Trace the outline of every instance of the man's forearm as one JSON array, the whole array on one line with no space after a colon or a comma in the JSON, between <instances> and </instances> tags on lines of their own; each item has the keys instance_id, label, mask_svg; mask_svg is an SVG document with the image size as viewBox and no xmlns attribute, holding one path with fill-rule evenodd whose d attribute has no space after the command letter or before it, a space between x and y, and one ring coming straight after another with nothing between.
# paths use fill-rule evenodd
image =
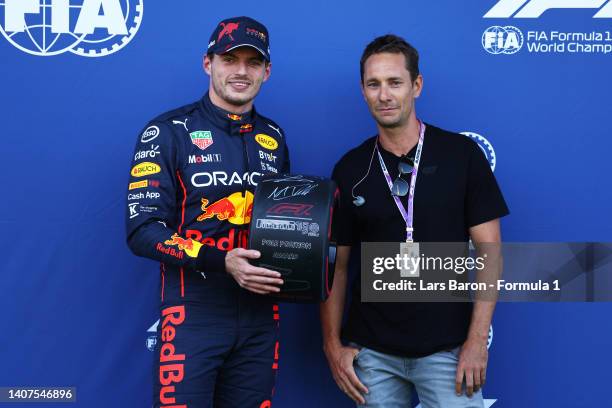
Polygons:
<instances>
[{"instance_id":1,"label":"man's forearm","mask_svg":"<svg viewBox=\"0 0 612 408\"><path fill-rule=\"evenodd\" d=\"M489 301L482 301L476 300L474 304L471 321L468 333L468 339L480 340L486 342L488 339L489 328L491 324L493 313L497 302Z\"/></svg>"},{"instance_id":2,"label":"man's forearm","mask_svg":"<svg viewBox=\"0 0 612 408\"><path fill-rule=\"evenodd\" d=\"M476 272L476 281L479 283L484 283L488 289L481 292L476 292L475 297L471 321L468 333L468 339L478 340L486 342L488 338L489 329L498 297L497 284L497 280L500 279L503 267L503 257L501 249L501 236L499 224L499 220L497 219L470 228L470 234L476 248L477 257L484 259L484 268Z\"/></svg>"},{"instance_id":3,"label":"man's forearm","mask_svg":"<svg viewBox=\"0 0 612 408\"><path fill-rule=\"evenodd\" d=\"M345 298L347 277L346 276L346 270L342 270L337 268L335 272L334 280L331 292L328 299L320 305L320 315L322 327L323 341L323 345L325 349L341 345L340 338L340 334Z\"/></svg>"},{"instance_id":4,"label":"man's forearm","mask_svg":"<svg viewBox=\"0 0 612 408\"><path fill-rule=\"evenodd\" d=\"M480 251L480 255L486 253L485 269L477 272L477 282L486 284L489 289L476 295L470 326L468 333L468 338L487 341L489 329L491 323L498 296L498 292L496 288L496 281L501 277L502 263L501 259L500 243L491 244L481 245ZM483 245L487 251L482 250Z\"/></svg>"}]
</instances>

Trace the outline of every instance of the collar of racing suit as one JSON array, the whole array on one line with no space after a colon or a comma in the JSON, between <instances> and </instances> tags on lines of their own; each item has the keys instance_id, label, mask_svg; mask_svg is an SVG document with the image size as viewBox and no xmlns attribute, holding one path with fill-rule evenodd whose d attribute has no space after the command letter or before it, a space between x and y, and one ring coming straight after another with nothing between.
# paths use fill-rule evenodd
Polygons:
<instances>
[{"instance_id":1,"label":"collar of racing suit","mask_svg":"<svg viewBox=\"0 0 612 408\"><path fill-rule=\"evenodd\" d=\"M228 132L226 134L235 135L239 135L252 132L255 123L256 111L254 106L251 111L238 115L227 111L214 105L211 100L208 91L201 100L200 106L206 117L213 121L215 125Z\"/></svg>"}]
</instances>

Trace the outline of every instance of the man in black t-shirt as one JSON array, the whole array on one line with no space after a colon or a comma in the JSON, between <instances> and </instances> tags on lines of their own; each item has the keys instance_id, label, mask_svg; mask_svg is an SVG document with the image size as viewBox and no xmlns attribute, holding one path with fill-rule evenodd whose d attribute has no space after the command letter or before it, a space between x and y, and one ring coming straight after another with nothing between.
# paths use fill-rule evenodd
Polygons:
<instances>
[{"instance_id":1,"label":"man in black t-shirt","mask_svg":"<svg viewBox=\"0 0 612 408\"><path fill-rule=\"evenodd\" d=\"M410 406L411 392L415 389L424 408L483 407L481 388L485 381L488 333L495 302L478 300L473 303L361 303L359 279L355 280L347 318L341 330L347 283L348 261L351 247L359 248L361 242L466 242L471 238L475 244L501 242L499 218L508 214L508 209L487 161L477 144L467 137L448 132L417 120L414 101L421 93L424 82L418 70L418 52L399 36L387 35L376 39L366 47L361 60L362 93L377 124L379 134L344 155L334 168L333 177L340 189L340 206L334 221L338 244L335 277L330 297L321 307L324 348L332 373L339 387L358 404L380 407Z\"/></svg>"}]
</instances>

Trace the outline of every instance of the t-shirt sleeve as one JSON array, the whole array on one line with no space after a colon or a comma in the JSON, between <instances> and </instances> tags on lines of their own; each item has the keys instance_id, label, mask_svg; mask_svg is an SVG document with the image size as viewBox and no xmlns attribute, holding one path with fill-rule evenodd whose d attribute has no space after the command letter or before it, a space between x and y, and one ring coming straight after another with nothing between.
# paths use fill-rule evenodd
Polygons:
<instances>
[{"instance_id":1,"label":"t-shirt sleeve","mask_svg":"<svg viewBox=\"0 0 612 408\"><path fill-rule=\"evenodd\" d=\"M335 182L340 192L338 200L338 205L333 217L332 227L333 235L336 239L337 246L349 246L353 245L355 240L354 233L356 230L354 226L353 213L353 207L354 207L349 176L347 172L343 170L339 161L333 169L332 178Z\"/></svg>"},{"instance_id":2,"label":"t-shirt sleeve","mask_svg":"<svg viewBox=\"0 0 612 408\"><path fill-rule=\"evenodd\" d=\"M468 227L470 227L508 215L509 211L501 191L486 157L475 142L470 142L469 159L468 182L466 200L466 218Z\"/></svg>"}]
</instances>

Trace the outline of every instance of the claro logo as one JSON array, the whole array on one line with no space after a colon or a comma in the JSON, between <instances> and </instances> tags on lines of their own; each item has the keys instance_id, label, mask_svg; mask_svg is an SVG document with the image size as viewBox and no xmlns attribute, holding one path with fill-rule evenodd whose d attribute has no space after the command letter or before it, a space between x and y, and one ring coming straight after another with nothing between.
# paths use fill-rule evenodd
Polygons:
<instances>
[{"instance_id":1,"label":"claro logo","mask_svg":"<svg viewBox=\"0 0 612 408\"><path fill-rule=\"evenodd\" d=\"M552 9L600 9L592 18L612 18L612 3L607 0L501 0L490 9L483 17L486 18L538 18L546 11Z\"/></svg>"},{"instance_id":2,"label":"claro logo","mask_svg":"<svg viewBox=\"0 0 612 408\"><path fill-rule=\"evenodd\" d=\"M154 174L159 173L161 170L160 166L154 163L150 162L143 162L133 167L130 174L134 177L141 177Z\"/></svg>"}]
</instances>

